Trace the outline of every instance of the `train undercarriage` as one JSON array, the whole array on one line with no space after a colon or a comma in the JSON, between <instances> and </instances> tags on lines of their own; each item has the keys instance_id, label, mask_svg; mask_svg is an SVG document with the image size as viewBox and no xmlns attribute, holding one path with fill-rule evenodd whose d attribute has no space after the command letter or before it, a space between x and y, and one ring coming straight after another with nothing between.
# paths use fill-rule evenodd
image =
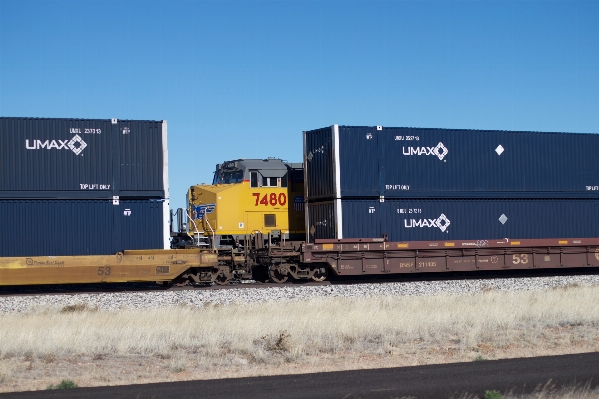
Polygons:
<instances>
[{"instance_id":1,"label":"train undercarriage","mask_svg":"<svg viewBox=\"0 0 599 399\"><path fill-rule=\"evenodd\" d=\"M0 285L78 284L88 283L157 282L165 285L228 284L233 280L270 281L278 284L296 280L324 281L329 276L387 275L411 273L524 269L580 268L599 268L599 238L568 239L446 241L408 242L389 242L384 238L320 240L313 244L277 239L272 234L264 238L258 232L230 248L219 249L190 247L184 249L127 251L109 256L87 256L0 258Z\"/></svg>"}]
</instances>

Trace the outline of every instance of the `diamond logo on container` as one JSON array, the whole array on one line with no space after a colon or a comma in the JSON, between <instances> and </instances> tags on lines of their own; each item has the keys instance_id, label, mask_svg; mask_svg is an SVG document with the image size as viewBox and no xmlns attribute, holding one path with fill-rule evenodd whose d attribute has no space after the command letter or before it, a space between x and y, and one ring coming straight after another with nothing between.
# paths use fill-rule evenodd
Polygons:
<instances>
[{"instance_id":1,"label":"diamond logo on container","mask_svg":"<svg viewBox=\"0 0 599 399\"><path fill-rule=\"evenodd\" d=\"M504 224L506 223L508 219L505 214L502 214L499 218L500 223Z\"/></svg>"},{"instance_id":2,"label":"diamond logo on container","mask_svg":"<svg viewBox=\"0 0 599 399\"><path fill-rule=\"evenodd\" d=\"M434 148L433 153L438 156L438 157L441 161L448 153L448 149L444 146L442 142L439 142L437 146Z\"/></svg>"},{"instance_id":3,"label":"diamond logo on container","mask_svg":"<svg viewBox=\"0 0 599 399\"><path fill-rule=\"evenodd\" d=\"M307 158L308 161L311 161L313 159L313 155L312 151L310 151L306 158Z\"/></svg>"},{"instance_id":4,"label":"diamond logo on container","mask_svg":"<svg viewBox=\"0 0 599 399\"><path fill-rule=\"evenodd\" d=\"M67 146L77 155L79 155L87 146L87 145L79 135L75 135L68 143Z\"/></svg>"},{"instance_id":5,"label":"diamond logo on container","mask_svg":"<svg viewBox=\"0 0 599 399\"><path fill-rule=\"evenodd\" d=\"M498 146L495 150L495 152L499 155L500 155L504 152L504 148L500 145L498 145Z\"/></svg>"},{"instance_id":6,"label":"diamond logo on container","mask_svg":"<svg viewBox=\"0 0 599 399\"><path fill-rule=\"evenodd\" d=\"M436 223L439 228L442 232L446 232L445 231L450 224L450 220L443 214L442 213L438 219L437 219Z\"/></svg>"}]
</instances>

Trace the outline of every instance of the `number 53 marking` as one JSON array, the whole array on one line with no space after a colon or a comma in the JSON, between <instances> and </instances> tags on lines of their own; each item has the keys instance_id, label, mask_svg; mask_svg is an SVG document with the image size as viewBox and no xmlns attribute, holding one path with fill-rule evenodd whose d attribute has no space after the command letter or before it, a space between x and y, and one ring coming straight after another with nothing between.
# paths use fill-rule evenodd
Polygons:
<instances>
[{"instance_id":1,"label":"number 53 marking","mask_svg":"<svg viewBox=\"0 0 599 399\"><path fill-rule=\"evenodd\" d=\"M528 254L514 254L513 257L513 264L527 264L528 262Z\"/></svg>"}]
</instances>

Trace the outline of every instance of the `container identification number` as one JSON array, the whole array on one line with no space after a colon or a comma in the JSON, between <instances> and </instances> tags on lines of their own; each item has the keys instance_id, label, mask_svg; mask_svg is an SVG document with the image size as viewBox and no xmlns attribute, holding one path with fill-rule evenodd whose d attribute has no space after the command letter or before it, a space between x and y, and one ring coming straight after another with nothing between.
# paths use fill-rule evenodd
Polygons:
<instances>
[{"instance_id":1,"label":"container identification number","mask_svg":"<svg viewBox=\"0 0 599 399\"><path fill-rule=\"evenodd\" d=\"M416 213L422 213L422 209L416 208L399 208L398 210L397 208L397 213L403 214L407 214L407 213L411 214Z\"/></svg>"},{"instance_id":2,"label":"container identification number","mask_svg":"<svg viewBox=\"0 0 599 399\"><path fill-rule=\"evenodd\" d=\"M395 136L395 141L419 141L419 136Z\"/></svg>"},{"instance_id":3,"label":"container identification number","mask_svg":"<svg viewBox=\"0 0 599 399\"><path fill-rule=\"evenodd\" d=\"M255 198L255 206L263 205L268 206L268 205L275 206L279 205L282 206L286 205L287 201L286 193L279 193L277 196L277 193L264 194L261 198L261 193L251 193Z\"/></svg>"},{"instance_id":4,"label":"container identification number","mask_svg":"<svg viewBox=\"0 0 599 399\"><path fill-rule=\"evenodd\" d=\"M82 129L80 128L70 128L70 133L73 134L101 134L101 129L87 128Z\"/></svg>"}]
</instances>

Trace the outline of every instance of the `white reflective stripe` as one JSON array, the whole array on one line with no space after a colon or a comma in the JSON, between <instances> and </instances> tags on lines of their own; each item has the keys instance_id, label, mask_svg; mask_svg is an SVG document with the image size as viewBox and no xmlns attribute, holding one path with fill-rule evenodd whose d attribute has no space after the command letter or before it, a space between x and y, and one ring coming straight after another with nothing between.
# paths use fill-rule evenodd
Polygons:
<instances>
[{"instance_id":1,"label":"white reflective stripe","mask_svg":"<svg viewBox=\"0 0 599 399\"><path fill-rule=\"evenodd\" d=\"M307 154L306 141L306 131L303 131L303 162L304 184L304 201L307 201L308 197L308 170L307 172L308 166ZM308 243L310 242L310 225L308 207L308 203L305 203L304 206L305 231L306 237L305 241Z\"/></svg>"},{"instance_id":2,"label":"white reflective stripe","mask_svg":"<svg viewBox=\"0 0 599 399\"><path fill-rule=\"evenodd\" d=\"M309 198L308 185L308 170L307 148L306 142L307 138L307 134L306 131L303 131L303 162L304 184L304 197L305 199Z\"/></svg>"},{"instance_id":3,"label":"white reflective stripe","mask_svg":"<svg viewBox=\"0 0 599 399\"><path fill-rule=\"evenodd\" d=\"M167 121L163 119L162 124L162 139L163 161L163 182L165 198L170 198L169 191L168 165L168 147L167 142L168 134Z\"/></svg>"},{"instance_id":4,"label":"white reflective stripe","mask_svg":"<svg viewBox=\"0 0 599 399\"><path fill-rule=\"evenodd\" d=\"M336 237L337 239L341 239L343 238L343 234L342 211L342 206L341 199L335 199L334 206L335 219Z\"/></svg>"},{"instance_id":5,"label":"white reflective stripe","mask_svg":"<svg viewBox=\"0 0 599 399\"><path fill-rule=\"evenodd\" d=\"M163 249L170 249L170 204L168 199L165 199L163 203Z\"/></svg>"},{"instance_id":6,"label":"white reflective stripe","mask_svg":"<svg viewBox=\"0 0 599 399\"><path fill-rule=\"evenodd\" d=\"M339 146L339 125L333 125L332 127L333 139L332 141L333 149L332 153L333 157L334 172L333 170L335 185L334 198L341 198L340 189L340 169Z\"/></svg>"}]
</instances>

